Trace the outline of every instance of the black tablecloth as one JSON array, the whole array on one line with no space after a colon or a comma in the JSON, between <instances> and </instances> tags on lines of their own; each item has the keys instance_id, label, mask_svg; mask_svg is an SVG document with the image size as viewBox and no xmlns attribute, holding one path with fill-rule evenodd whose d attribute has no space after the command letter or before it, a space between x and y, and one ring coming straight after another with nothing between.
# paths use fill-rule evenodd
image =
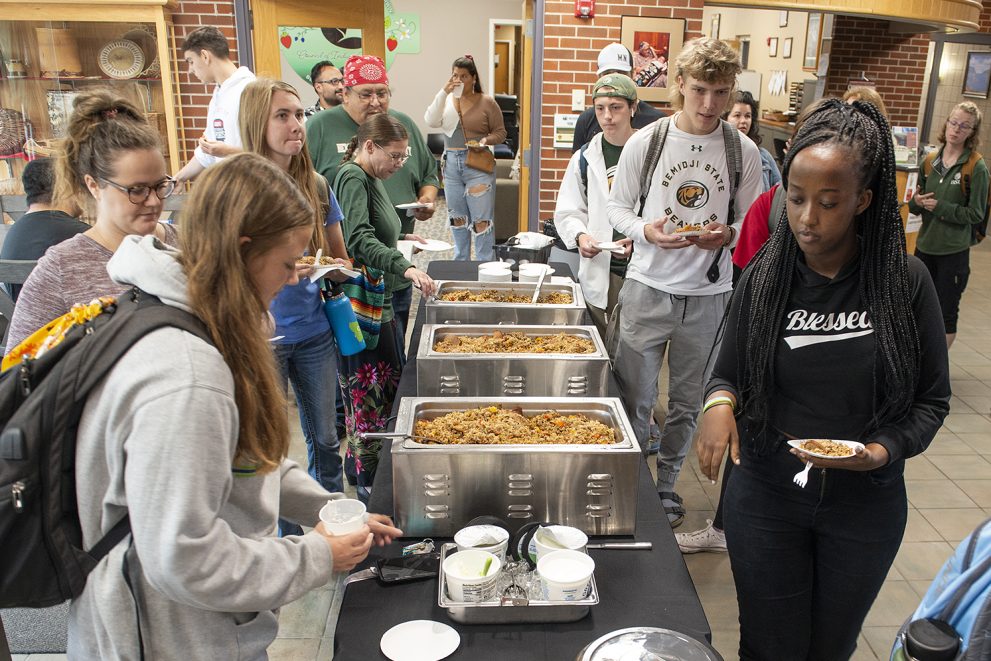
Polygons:
<instances>
[{"instance_id":1,"label":"black tablecloth","mask_svg":"<svg viewBox=\"0 0 991 661\"><path fill-rule=\"evenodd\" d=\"M574 660L585 645L611 631L634 626L663 627L683 632L702 641L712 638L700 601L659 501L646 463L641 464L635 540L653 542L652 551L612 550L589 550L596 563L595 572L600 601L586 618L574 623L511 625L465 625L451 621L437 603L437 580L422 581L386 587L373 580L351 583L346 590L335 633L335 660L385 659L379 648L380 637L390 628L408 620L425 619L448 623L461 634L461 645L449 659L529 660L534 659ZM393 511L391 444L385 441L368 510L389 514ZM425 313L420 306L409 347L411 355L400 382L397 398L416 395L415 349L418 344ZM434 261L428 266L428 274L437 279L476 279L477 262ZM383 548L374 547L368 559L356 569L366 568L379 558L400 555L400 547L411 542L404 540ZM568 264L552 263L557 275L571 274ZM596 537L592 541L632 541L635 537Z\"/></svg>"}]
</instances>

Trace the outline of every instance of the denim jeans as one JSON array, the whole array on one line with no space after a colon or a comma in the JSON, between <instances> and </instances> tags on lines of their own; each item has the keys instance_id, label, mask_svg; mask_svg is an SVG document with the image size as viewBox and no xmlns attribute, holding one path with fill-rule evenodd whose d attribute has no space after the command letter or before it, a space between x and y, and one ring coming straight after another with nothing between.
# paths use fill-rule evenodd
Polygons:
<instances>
[{"instance_id":1,"label":"denim jeans","mask_svg":"<svg viewBox=\"0 0 991 661\"><path fill-rule=\"evenodd\" d=\"M298 406L300 422L307 446L308 462L308 472L318 483L330 492L343 492L342 461L339 451L340 443L335 427L335 385L337 381L337 348L332 334L329 330L314 337L295 344L279 344L275 346L275 353L284 384L288 381L292 383Z\"/></svg>"},{"instance_id":2,"label":"denim jeans","mask_svg":"<svg viewBox=\"0 0 991 661\"><path fill-rule=\"evenodd\" d=\"M724 500L725 530L740 612L740 659L832 661L851 658L865 618L882 585L900 545L907 518L907 501L903 477L883 484L876 483L869 472L812 469L805 489L793 484L792 477L805 465L790 453L783 441L779 450L770 457L751 457L744 448L740 465L733 466Z\"/></svg>"},{"instance_id":3,"label":"denim jeans","mask_svg":"<svg viewBox=\"0 0 991 661\"><path fill-rule=\"evenodd\" d=\"M449 150L445 152L444 179L445 192L454 243L454 259L466 261L471 259L472 236L475 240L475 256L478 261L494 261L494 233L495 191L496 175L469 168L465 163L467 150ZM476 233L474 228L475 223L486 221L489 225L484 231ZM460 227L454 224L457 219L464 222Z\"/></svg>"}]
</instances>

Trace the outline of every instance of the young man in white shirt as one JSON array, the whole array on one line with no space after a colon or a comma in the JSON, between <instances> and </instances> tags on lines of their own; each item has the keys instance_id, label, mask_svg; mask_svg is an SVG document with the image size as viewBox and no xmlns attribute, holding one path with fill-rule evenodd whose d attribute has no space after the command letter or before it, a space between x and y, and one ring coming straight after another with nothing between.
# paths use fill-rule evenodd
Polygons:
<instances>
[{"instance_id":1,"label":"young man in white shirt","mask_svg":"<svg viewBox=\"0 0 991 661\"><path fill-rule=\"evenodd\" d=\"M237 67L230 59L230 52L226 38L216 27L201 27L190 33L182 43L182 52L192 74L206 85L216 84L208 109L206 130L199 140L193 158L174 176L178 183L193 179L205 169L222 158L241 151L241 139L238 121L241 94L248 83L255 79L255 75L246 67Z\"/></svg>"},{"instance_id":2,"label":"young man in white shirt","mask_svg":"<svg viewBox=\"0 0 991 661\"><path fill-rule=\"evenodd\" d=\"M666 352L670 373L668 409L658 455L658 492L672 527L681 524L685 509L673 488L692 441L708 369L707 364L732 287L731 248L746 211L761 191L761 160L755 144L723 129L720 117L732 104L735 81L741 69L738 54L722 41L704 38L689 42L673 64L676 84L671 104L679 111L671 118L633 135L623 149L606 207L611 226L634 241L634 251L620 296L610 343L615 345L615 374L638 441L646 448L649 425L657 398L657 379ZM663 125L668 129L641 208L641 176L654 132ZM731 159L726 147L739 144L740 159ZM690 226L701 226L701 234L686 237L683 232ZM732 161L740 163L738 178L733 174Z\"/></svg>"}]
</instances>

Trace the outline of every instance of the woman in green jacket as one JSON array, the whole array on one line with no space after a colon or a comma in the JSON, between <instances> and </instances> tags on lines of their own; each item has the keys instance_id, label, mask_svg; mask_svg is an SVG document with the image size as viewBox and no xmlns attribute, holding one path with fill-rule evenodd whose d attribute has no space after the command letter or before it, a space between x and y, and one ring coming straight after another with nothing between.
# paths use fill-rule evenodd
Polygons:
<instances>
[{"instance_id":1,"label":"woman in green jacket","mask_svg":"<svg viewBox=\"0 0 991 661\"><path fill-rule=\"evenodd\" d=\"M414 266L395 248L402 228L382 182L401 168L407 159L408 135L402 124L386 113L370 115L359 127L344 156L333 186L344 215L342 225L348 252L357 264L370 270L368 276L384 279L384 300L381 306L381 325L377 333L368 333L369 325L363 324L367 348L355 355L341 357L339 370L344 406L348 448L345 460L345 471L357 475L358 497L367 503L382 441L365 441L357 437L360 432L384 430L391 411L404 360L392 308L392 293L400 279L410 280L426 297L433 294L436 285L427 274ZM372 320L376 313L371 306L359 307L358 312Z\"/></svg>"},{"instance_id":2,"label":"woman in green jacket","mask_svg":"<svg viewBox=\"0 0 991 661\"><path fill-rule=\"evenodd\" d=\"M935 284L943 315L948 349L956 337L960 297L966 287L969 275L969 249L975 242L973 228L985 218L988 196L989 172L983 158L978 158L968 181L964 181L964 166L977 150L982 114L973 102L966 101L955 105L937 139L942 145L932 161L932 168L927 177L924 169L920 172L918 190L909 204L910 211L923 216L915 253L926 265Z\"/></svg>"}]
</instances>

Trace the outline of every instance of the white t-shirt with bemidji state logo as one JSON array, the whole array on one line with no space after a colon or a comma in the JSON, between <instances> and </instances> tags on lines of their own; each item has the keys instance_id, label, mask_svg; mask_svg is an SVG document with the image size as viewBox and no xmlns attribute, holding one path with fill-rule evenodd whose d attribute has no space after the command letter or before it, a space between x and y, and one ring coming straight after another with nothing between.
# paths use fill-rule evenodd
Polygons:
<instances>
[{"instance_id":1,"label":"white t-shirt with bemidji state logo","mask_svg":"<svg viewBox=\"0 0 991 661\"><path fill-rule=\"evenodd\" d=\"M710 134L699 136L680 131L676 126L677 113L671 120L663 149L652 178L642 218L637 213L641 194L639 180L653 130L653 125L635 133L624 147L610 193L607 208L610 225L635 241L627 277L659 290L678 295L708 295L730 291L732 287L732 266L729 250L724 250L719 263L719 279L713 284L705 276L716 253L693 246L680 249L658 248L645 240L643 228L646 223L668 216L667 234L689 224L703 225L713 221L728 223L730 184L722 130L719 126ZM735 202L735 226L738 230L749 207L762 191L760 152L753 142L741 134L741 142L743 167Z\"/></svg>"}]
</instances>

